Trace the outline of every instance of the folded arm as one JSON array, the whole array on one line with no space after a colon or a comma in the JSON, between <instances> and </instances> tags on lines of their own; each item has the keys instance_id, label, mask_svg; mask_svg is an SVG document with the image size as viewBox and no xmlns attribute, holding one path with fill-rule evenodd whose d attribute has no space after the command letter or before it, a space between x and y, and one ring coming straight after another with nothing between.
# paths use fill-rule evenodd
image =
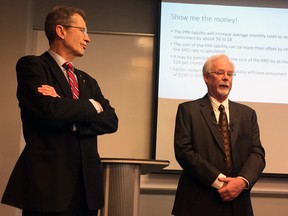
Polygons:
<instances>
[{"instance_id":1,"label":"folded arm","mask_svg":"<svg viewBox=\"0 0 288 216\"><path fill-rule=\"evenodd\" d=\"M101 135L107 133L111 133L115 132L118 128L118 119L116 115L115 110L111 107L107 108L104 112L104 110L101 104L97 101L93 99L89 99L89 100L93 105L98 114L97 117L92 117L88 118L86 122L82 122L77 124L77 130L80 135ZM53 86L46 85L40 85L42 86L38 87L38 92L42 94L42 95L54 97L60 97L57 93Z\"/></svg>"}]
</instances>

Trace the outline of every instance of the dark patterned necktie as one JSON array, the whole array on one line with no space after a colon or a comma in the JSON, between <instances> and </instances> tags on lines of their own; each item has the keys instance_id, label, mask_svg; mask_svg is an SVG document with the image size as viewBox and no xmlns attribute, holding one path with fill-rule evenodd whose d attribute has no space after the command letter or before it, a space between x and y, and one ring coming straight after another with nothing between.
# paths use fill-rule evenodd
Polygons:
<instances>
[{"instance_id":1,"label":"dark patterned necktie","mask_svg":"<svg viewBox=\"0 0 288 216\"><path fill-rule=\"evenodd\" d=\"M219 109L220 113L219 120L219 127L221 134L224 146L225 156L226 156L227 170L228 174L231 174L232 172L232 161L230 143L230 136L228 128L228 121L227 116L225 111L225 107L221 104L218 109Z\"/></svg>"},{"instance_id":2,"label":"dark patterned necktie","mask_svg":"<svg viewBox=\"0 0 288 216\"><path fill-rule=\"evenodd\" d=\"M66 69L68 77L69 85L70 85L73 97L73 99L78 99L79 97L79 92L78 83L75 77L74 71L74 67L73 67L72 63L68 62L65 62L63 65L64 68Z\"/></svg>"}]
</instances>

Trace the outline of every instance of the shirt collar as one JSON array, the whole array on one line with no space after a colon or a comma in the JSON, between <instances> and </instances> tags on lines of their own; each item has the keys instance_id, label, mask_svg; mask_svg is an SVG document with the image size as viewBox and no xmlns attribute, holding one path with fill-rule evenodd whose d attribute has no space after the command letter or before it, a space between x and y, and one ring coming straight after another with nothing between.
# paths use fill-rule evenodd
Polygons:
<instances>
[{"instance_id":1,"label":"shirt collar","mask_svg":"<svg viewBox=\"0 0 288 216\"><path fill-rule=\"evenodd\" d=\"M209 97L213 108L213 110L215 114L216 119L218 122L220 111L218 109L220 105L221 104L225 107L225 111L227 115L228 121L229 123L230 121L230 117L229 106L229 102L228 98L224 101L221 103L211 96L210 94Z\"/></svg>"},{"instance_id":2,"label":"shirt collar","mask_svg":"<svg viewBox=\"0 0 288 216\"><path fill-rule=\"evenodd\" d=\"M229 105L228 101L229 102L228 98L221 103L215 99L215 98L210 95L209 96L214 112L215 111L217 110L217 112L220 105L221 104L225 107L226 113L229 109Z\"/></svg>"},{"instance_id":3,"label":"shirt collar","mask_svg":"<svg viewBox=\"0 0 288 216\"><path fill-rule=\"evenodd\" d=\"M63 67L62 66L66 61L64 58L50 49L49 48L48 52L53 58L62 70L63 70Z\"/></svg>"}]
</instances>

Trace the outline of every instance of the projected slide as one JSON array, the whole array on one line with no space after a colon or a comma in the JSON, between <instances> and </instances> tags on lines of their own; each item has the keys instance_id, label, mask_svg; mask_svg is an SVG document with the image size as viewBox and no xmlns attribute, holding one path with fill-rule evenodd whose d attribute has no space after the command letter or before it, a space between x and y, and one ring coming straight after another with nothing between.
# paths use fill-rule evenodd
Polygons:
<instances>
[{"instance_id":1,"label":"projected slide","mask_svg":"<svg viewBox=\"0 0 288 216\"><path fill-rule=\"evenodd\" d=\"M155 159L166 159L171 161L168 170L181 170L175 158L173 144L176 111L179 103L203 97L207 91L202 75L202 67L206 59L213 54L223 53L229 56L235 65L236 76L233 77L233 87L228 99L245 104L256 110L260 128L261 140L266 152L266 163L265 173L280 174L288 174L288 161L287 157L288 147L286 143L288 131L287 123L288 119L288 27L288 9L248 6L231 6L204 4L173 3L169 2L162 2L161 7L159 58L158 102L157 107L157 121L155 155Z\"/></svg>"},{"instance_id":2,"label":"projected slide","mask_svg":"<svg viewBox=\"0 0 288 216\"><path fill-rule=\"evenodd\" d=\"M162 3L160 50L159 94L159 98L187 99L194 99L202 96L206 91L201 72L203 63L210 55L217 53L224 53L228 55L236 65L236 74L233 89L230 96L232 100L251 102L282 103L288 103L287 84L288 78L287 74L288 62L288 16L287 9L278 9L250 7L222 6L189 4ZM270 88L272 82L277 84ZM257 88L255 88L255 82L257 82Z\"/></svg>"}]
</instances>

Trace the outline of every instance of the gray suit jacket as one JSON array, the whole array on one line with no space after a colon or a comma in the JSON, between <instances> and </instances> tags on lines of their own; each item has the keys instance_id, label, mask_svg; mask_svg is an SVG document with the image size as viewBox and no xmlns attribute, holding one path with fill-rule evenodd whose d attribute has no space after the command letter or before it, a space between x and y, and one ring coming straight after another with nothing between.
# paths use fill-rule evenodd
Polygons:
<instances>
[{"instance_id":1,"label":"gray suit jacket","mask_svg":"<svg viewBox=\"0 0 288 216\"><path fill-rule=\"evenodd\" d=\"M244 105L229 101L231 146L233 165L233 172L232 177L241 176L248 180L250 185L249 190L245 190L235 199L229 203L222 202L217 192L217 190L211 187L212 184L220 173L227 174L225 156L223 145L221 137L211 103L208 94L200 99L180 104L178 108L176 120L174 145L176 158L178 162L183 169L179 182L174 205L173 214L181 216L185 215L220 216L225 215L225 209L227 205L232 205L235 215L244 216L248 216L253 215L250 198L250 190L256 182L265 167L265 153L260 141L258 124L256 114L254 110Z\"/></svg>"}]
</instances>

